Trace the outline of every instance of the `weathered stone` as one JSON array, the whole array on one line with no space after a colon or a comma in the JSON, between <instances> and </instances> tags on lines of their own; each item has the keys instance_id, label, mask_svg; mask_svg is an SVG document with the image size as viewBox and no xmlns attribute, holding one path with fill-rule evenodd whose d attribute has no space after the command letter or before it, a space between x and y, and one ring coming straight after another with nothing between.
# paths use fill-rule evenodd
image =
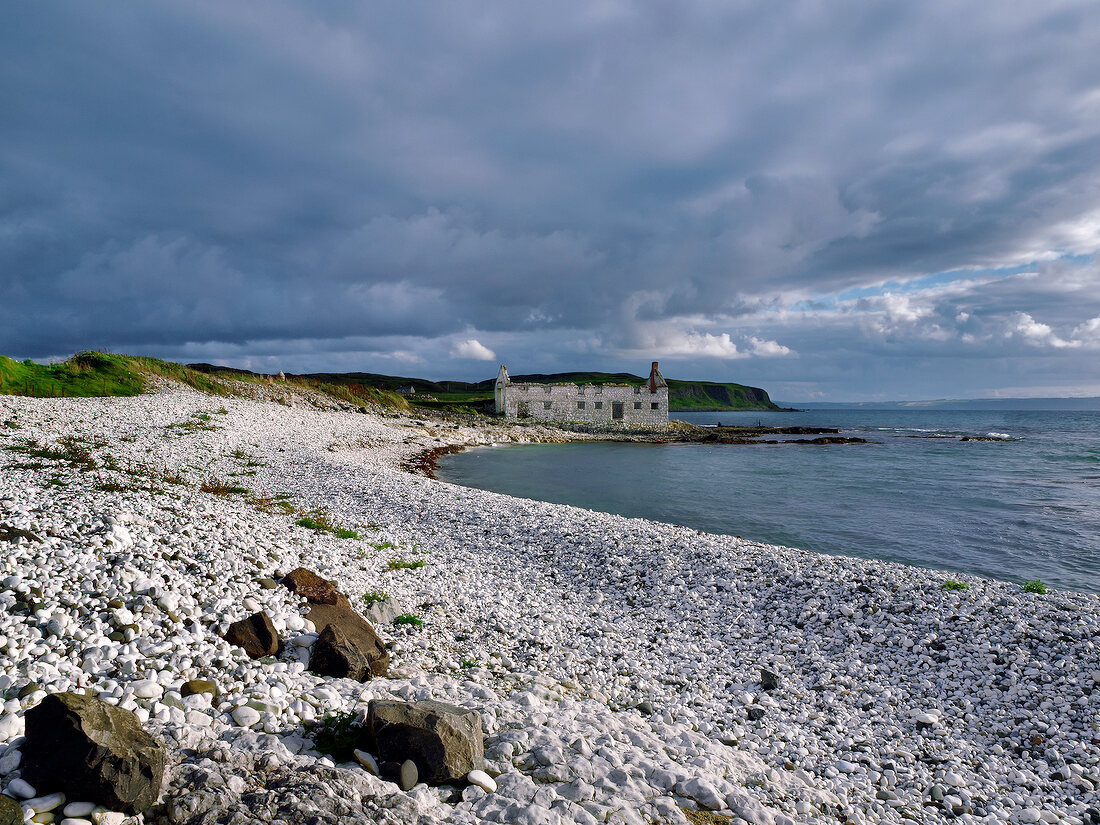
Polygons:
<instances>
[{"instance_id":1,"label":"weathered stone","mask_svg":"<svg viewBox=\"0 0 1100 825\"><path fill-rule=\"evenodd\" d=\"M278 586L278 582L269 577L263 577L258 580L258 583L263 590L275 590Z\"/></svg>"},{"instance_id":2,"label":"weathered stone","mask_svg":"<svg viewBox=\"0 0 1100 825\"><path fill-rule=\"evenodd\" d=\"M235 646L242 647L251 659L258 659L275 654L278 649L278 635L269 617L263 612L258 612L245 619L232 623L225 636L226 641Z\"/></svg>"},{"instance_id":3,"label":"weathered stone","mask_svg":"<svg viewBox=\"0 0 1100 825\"><path fill-rule=\"evenodd\" d=\"M0 825L21 825L24 821L24 815L22 807L16 800L9 796L4 795L0 795Z\"/></svg>"},{"instance_id":4,"label":"weathered stone","mask_svg":"<svg viewBox=\"0 0 1100 825\"><path fill-rule=\"evenodd\" d=\"M288 589L304 597L311 605L326 604L336 604L342 601L347 602L346 597L336 588L335 583L325 579L305 568L299 567L283 577L282 582Z\"/></svg>"},{"instance_id":5,"label":"weathered stone","mask_svg":"<svg viewBox=\"0 0 1100 825\"><path fill-rule=\"evenodd\" d=\"M181 696L185 697L190 695L201 694L209 694L213 696L217 696L218 692L216 684L213 681L201 679L193 679L184 683L180 690Z\"/></svg>"},{"instance_id":6,"label":"weathered stone","mask_svg":"<svg viewBox=\"0 0 1100 825\"><path fill-rule=\"evenodd\" d=\"M325 675L342 675L331 656L338 654L352 664L363 660L366 664L366 671L349 677L364 681L371 676L383 676L388 672L389 656L384 644L370 624L364 619L344 599L338 604L316 604L311 607L307 617L320 633L311 657L310 670ZM335 632L325 635L328 628L333 628Z\"/></svg>"},{"instance_id":7,"label":"weathered stone","mask_svg":"<svg viewBox=\"0 0 1100 825\"><path fill-rule=\"evenodd\" d=\"M402 604L392 597L387 597L379 601L374 601L367 606L364 612L367 619L377 625L385 625L392 624L396 618L410 612Z\"/></svg>"},{"instance_id":8,"label":"weathered stone","mask_svg":"<svg viewBox=\"0 0 1100 825\"><path fill-rule=\"evenodd\" d=\"M73 693L50 694L26 713L26 740L23 746L22 776L42 794L62 791L68 798L95 802L107 808L136 815L152 806L159 795L165 767L164 747L143 729L133 713L108 704L92 696Z\"/></svg>"},{"instance_id":9,"label":"weathered stone","mask_svg":"<svg viewBox=\"0 0 1100 825\"><path fill-rule=\"evenodd\" d=\"M433 700L408 703L395 700L372 700L368 706L367 725L380 760L387 761L413 760L419 770L419 779L430 784L454 783L462 779L472 770L482 769L484 749L480 714L476 711Z\"/></svg>"},{"instance_id":10,"label":"weathered stone","mask_svg":"<svg viewBox=\"0 0 1100 825\"><path fill-rule=\"evenodd\" d=\"M372 665L378 658L378 647L371 642L364 648L363 634L357 634L351 639L338 624L328 624L320 633L313 647L309 663L309 669L316 674L337 678L349 678L365 682L373 676ZM384 647L380 650L385 653Z\"/></svg>"}]
</instances>

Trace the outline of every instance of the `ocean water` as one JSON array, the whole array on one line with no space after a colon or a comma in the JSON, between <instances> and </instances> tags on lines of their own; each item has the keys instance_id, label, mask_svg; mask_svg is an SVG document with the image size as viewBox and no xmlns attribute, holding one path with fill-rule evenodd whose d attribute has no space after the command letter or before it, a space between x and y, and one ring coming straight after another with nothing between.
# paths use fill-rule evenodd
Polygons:
<instances>
[{"instance_id":1,"label":"ocean water","mask_svg":"<svg viewBox=\"0 0 1100 825\"><path fill-rule=\"evenodd\" d=\"M843 435L869 439L872 444L833 446L585 443L478 448L440 459L438 477L450 482L525 497L666 522L821 552L895 561L959 574L977 574L1017 582L1033 579L1061 588L1100 594L1100 412L893 410L840 409L785 413L673 413L693 423L833 426ZM933 438L939 435L997 436L996 442Z\"/></svg>"}]
</instances>

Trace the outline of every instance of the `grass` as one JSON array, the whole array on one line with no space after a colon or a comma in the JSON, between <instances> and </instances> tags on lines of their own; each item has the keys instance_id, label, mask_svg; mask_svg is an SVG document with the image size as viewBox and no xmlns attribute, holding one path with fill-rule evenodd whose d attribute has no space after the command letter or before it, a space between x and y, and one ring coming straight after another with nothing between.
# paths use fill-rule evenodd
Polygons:
<instances>
[{"instance_id":1,"label":"grass","mask_svg":"<svg viewBox=\"0 0 1100 825\"><path fill-rule=\"evenodd\" d=\"M369 543L375 550L382 551L393 548L396 546L388 541L385 541L377 543Z\"/></svg>"},{"instance_id":2,"label":"grass","mask_svg":"<svg viewBox=\"0 0 1100 825\"><path fill-rule=\"evenodd\" d=\"M392 559L383 569L384 572L390 572L400 570L418 569L425 567L425 562L420 560Z\"/></svg>"},{"instance_id":3,"label":"grass","mask_svg":"<svg viewBox=\"0 0 1100 825\"><path fill-rule=\"evenodd\" d=\"M392 624L399 625L406 625L421 628L423 625L423 621L415 615L409 614L402 614L395 617Z\"/></svg>"},{"instance_id":4,"label":"grass","mask_svg":"<svg viewBox=\"0 0 1100 825\"><path fill-rule=\"evenodd\" d=\"M39 364L30 360L20 362L0 355L0 394L39 397L135 396L143 393L152 378L162 378L181 383L208 394L222 396L241 396L232 382L268 383L268 376L224 371L203 372L180 364L153 358L85 350L58 364ZM315 391L358 406L370 405L403 411L411 409L404 398L392 392L358 384L332 384L291 375L284 384L288 387ZM228 412L222 407L215 412L224 416Z\"/></svg>"},{"instance_id":5,"label":"grass","mask_svg":"<svg viewBox=\"0 0 1100 825\"><path fill-rule=\"evenodd\" d=\"M1041 580L1038 579L1034 580L1027 580L1022 586L1022 590L1025 592L1039 594L1044 594L1048 591L1045 585Z\"/></svg>"},{"instance_id":6,"label":"grass","mask_svg":"<svg viewBox=\"0 0 1100 825\"><path fill-rule=\"evenodd\" d=\"M964 582L950 579L947 579L942 585L942 589L950 591L957 591L968 590L970 589L969 584Z\"/></svg>"},{"instance_id":7,"label":"grass","mask_svg":"<svg viewBox=\"0 0 1100 825\"><path fill-rule=\"evenodd\" d=\"M201 483L200 488L202 492L225 496L237 494L245 494L250 491L246 488L242 487L221 479L211 477L206 479Z\"/></svg>"},{"instance_id":8,"label":"grass","mask_svg":"<svg viewBox=\"0 0 1100 825\"><path fill-rule=\"evenodd\" d=\"M292 504L277 496L270 496L261 494L250 497L249 503L258 510L265 513L277 513L290 514L294 513L296 508Z\"/></svg>"},{"instance_id":9,"label":"grass","mask_svg":"<svg viewBox=\"0 0 1100 825\"><path fill-rule=\"evenodd\" d=\"M364 593L362 598L364 605L368 607L373 604L384 601L386 598L386 594L381 591L371 591Z\"/></svg>"},{"instance_id":10,"label":"grass","mask_svg":"<svg viewBox=\"0 0 1100 825\"><path fill-rule=\"evenodd\" d=\"M321 753L329 755L337 762L351 761L354 757L353 752L358 746L364 729L356 721L358 715L354 712L342 712L326 716L309 730L315 749Z\"/></svg>"},{"instance_id":11,"label":"grass","mask_svg":"<svg viewBox=\"0 0 1100 825\"><path fill-rule=\"evenodd\" d=\"M320 509L316 509L304 514L295 522L296 525L320 532L329 532L338 538L358 540L359 536L356 531L341 527L334 523L330 514Z\"/></svg>"},{"instance_id":12,"label":"grass","mask_svg":"<svg viewBox=\"0 0 1100 825\"><path fill-rule=\"evenodd\" d=\"M480 667L480 662L463 657L464 658L460 658L459 664L461 669L470 669Z\"/></svg>"},{"instance_id":13,"label":"grass","mask_svg":"<svg viewBox=\"0 0 1100 825\"><path fill-rule=\"evenodd\" d=\"M13 452L24 454L33 459L43 459L53 461L65 461L75 468L87 471L97 469L96 460L86 446L73 437L64 437L58 441L58 446L53 447L39 443L33 439L20 444L7 445L4 449Z\"/></svg>"}]
</instances>

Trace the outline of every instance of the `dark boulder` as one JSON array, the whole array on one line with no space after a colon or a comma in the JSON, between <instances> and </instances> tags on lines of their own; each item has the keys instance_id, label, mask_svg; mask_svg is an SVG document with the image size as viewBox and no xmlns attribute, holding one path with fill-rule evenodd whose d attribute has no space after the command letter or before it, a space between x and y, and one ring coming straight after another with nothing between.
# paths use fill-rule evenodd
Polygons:
<instances>
[{"instance_id":1,"label":"dark boulder","mask_svg":"<svg viewBox=\"0 0 1100 825\"><path fill-rule=\"evenodd\" d=\"M134 816L151 807L159 797L165 766L165 751L162 745L143 729L133 713L106 703L95 697L73 693L51 694L25 714L26 740L22 747L22 775L41 795L61 791L70 799L87 800Z\"/></svg>"},{"instance_id":2,"label":"dark boulder","mask_svg":"<svg viewBox=\"0 0 1100 825\"><path fill-rule=\"evenodd\" d=\"M472 770L482 768L484 748L480 714L476 711L433 700L408 703L396 700L372 700L368 706L367 725L380 761L399 762L410 759L415 762L421 781L436 785L458 782Z\"/></svg>"},{"instance_id":3,"label":"dark boulder","mask_svg":"<svg viewBox=\"0 0 1100 825\"><path fill-rule=\"evenodd\" d=\"M311 605L318 604L336 604L342 601L346 601L346 597L337 589L334 583L303 567L299 567L282 578L281 583L292 591L304 597Z\"/></svg>"},{"instance_id":4,"label":"dark boulder","mask_svg":"<svg viewBox=\"0 0 1100 825\"><path fill-rule=\"evenodd\" d=\"M373 627L346 602L339 604L321 604L312 606L307 617L321 633L314 646L309 665L309 670L322 675L351 678L364 681L374 676L385 676L388 670L389 654Z\"/></svg>"},{"instance_id":5,"label":"dark boulder","mask_svg":"<svg viewBox=\"0 0 1100 825\"><path fill-rule=\"evenodd\" d=\"M235 646L243 648L250 658L259 659L277 653L279 640L277 633L269 617L263 612L258 612L244 619L231 624L225 636L226 641Z\"/></svg>"},{"instance_id":6,"label":"dark boulder","mask_svg":"<svg viewBox=\"0 0 1100 825\"><path fill-rule=\"evenodd\" d=\"M337 678L348 678L360 681L365 681L372 677L370 651L362 649L357 642L348 638L338 625L330 624L323 629L313 647L309 663L309 669L316 674Z\"/></svg>"}]
</instances>

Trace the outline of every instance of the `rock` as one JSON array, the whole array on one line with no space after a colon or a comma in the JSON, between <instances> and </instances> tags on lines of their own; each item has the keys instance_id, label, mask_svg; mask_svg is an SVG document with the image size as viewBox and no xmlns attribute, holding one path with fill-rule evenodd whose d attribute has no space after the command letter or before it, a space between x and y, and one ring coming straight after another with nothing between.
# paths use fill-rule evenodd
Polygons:
<instances>
[{"instance_id":1,"label":"rock","mask_svg":"<svg viewBox=\"0 0 1100 825\"><path fill-rule=\"evenodd\" d=\"M278 586L278 582L271 578L267 577L263 577L258 580L258 583L263 590L275 590Z\"/></svg>"},{"instance_id":2,"label":"rock","mask_svg":"<svg viewBox=\"0 0 1100 825\"><path fill-rule=\"evenodd\" d=\"M385 625L392 624L398 616L410 613L402 604L392 597L387 597L379 601L371 602L366 608L364 612L366 618L375 624Z\"/></svg>"},{"instance_id":3,"label":"rock","mask_svg":"<svg viewBox=\"0 0 1100 825\"><path fill-rule=\"evenodd\" d=\"M150 699L156 699L161 697L163 693L163 687L154 679L137 680L130 685L136 697Z\"/></svg>"},{"instance_id":4,"label":"rock","mask_svg":"<svg viewBox=\"0 0 1100 825\"><path fill-rule=\"evenodd\" d=\"M476 769L469 772L466 778L467 782L481 788L488 793L492 793L496 791L497 787L496 781L485 772L481 770Z\"/></svg>"},{"instance_id":5,"label":"rock","mask_svg":"<svg viewBox=\"0 0 1100 825\"><path fill-rule=\"evenodd\" d=\"M260 712L246 705L234 709L231 715L235 722L242 727L249 728L260 722L261 718Z\"/></svg>"},{"instance_id":6,"label":"rock","mask_svg":"<svg viewBox=\"0 0 1100 825\"><path fill-rule=\"evenodd\" d=\"M362 634L357 634L355 638L349 638L338 624L333 623L326 626L320 634L312 650L309 662L309 669L316 674L338 678L348 678L364 682L372 677L372 663L377 657L378 646L372 644L364 649L362 642Z\"/></svg>"},{"instance_id":7,"label":"rock","mask_svg":"<svg viewBox=\"0 0 1100 825\"><path fill-rule=\"evenodd\" d=\"M25 800L21 802L21 806L25 809L33 810L37 814L49 813L64 804L65 800L65 795L61 792L56 792L46 795Z\"/></svg>"},{"instance_id":8,"label":"rock","mask_svg":"<svg viewBox=\"0 0 1100 825\"><path fill-rule=\"evenodd\" d=\"M76 799L92 801L107 808L136 815L153 805L159 795L165 767L164 747L143 729L133 713L108 704L95 697L72 693L50 694L26 713L26 740L23 747L22 776L40 791L62 791Z\"/></svg>"},{"instance_id":9,"label":"rock","mask_svg":"<svg viewBox=\"0 0 1100 825\"><path fill-rule=\"evenodd\" d=\"M67 804L63 811L64 816L69 817L84 817L92 813L97 807L95 803L84 801L75 801Z\"/></svg>"},{"instance_id":10,"label":"rock","mask_svg":"<svg viewBox=\"0 0 1100 825\"><path fill-rule=\"evenodd\" d=\"M310 605L323 604L333 605L346 600L345 596L338 590L333 582L325 579L305 568L299 567L282 578L282 584L292 591L304 597Z\"/></svg>"},{"instance_id":11,"label":"rock","mask_svg":"<svg viewBox=\"0 0 1100 825\"><path fill-rule=\"evenodd\" d=\"M218 692L216 684L212 681L200 679L193 679L184 683L181 688L180 692L183 697L200 694L209 694L212 696L217 696Z\"/></svg>"},{"instance_id":12,"label":"rock","mask_svg":"<svg viewBox=\"0 0 1100 825\"><path fill-rule=\"evenodd\" d=\"M22 799L27 799L32 798L38 795L37 789L23 778L16 778L11 781L7 788L7 792L16 796Z\"/></svg>"},{"instance_id":13,"label":"rock","mask_svg":"<svg viewBox=\"0 0 1100 825\"><path fill-rule=\"evenodd\" d=\"M6 713L0 719L0 742L5 742L23 734L23 719L15 713Z\"/></svg>"},{"instance_id":14,"label":"rock","mask_svg":"<svg viewBox=\"0 0 1100 825\"><path fill-rule=\"evenodd\" d=\"M278 636L269 617L263 612L257 612L245 619L232 623L224 637L232 645L243 648L251 659L258 659L276 654L278 648Z\"/></svg>"},{"instance_id":15,"label":"rock","mask_svg":"<svg viewBox=\"0 0 1100 825\"><path fill-rule=\"evenodd\" d=\"M747 709L747 716L750 721L758 721L765 716L765 710L760 707L751 707Z\"/></svg>"},{"instance_id":16,"label":"rock","mask_svg":"<svg viewBox=\"0 0 1100 825\"><path fill-rule=\"evenodd\" d=\"M389 654L373 627L355 611L346 600L336 604L318 604L311 607L307 618L321 631L311 655L309 667L315 673L332 676L345 676L363 681L372 676L385 676L389 665Z\"/></svg>"},{"instance_id":17,"label":"rock","mask_svg":"<svg viewBox=\"0 0 1100 825\"><path fill-rule=\"evenodd\" d=\"M376 758L371 754L365 751L358 749L353 749L353 756L358 763L370 773L376 776L380 776L380 767Z\"/></svg>"},{"instance_id":18,"label":"rock","mask_svg":"<svg viewBox=\"0 0 1100 825\"><path fill-rule=\"evenodd\" d=\"M777 674L765 668L760 668L760 681L762 690L767 691L772 691L777 690L780 686L780 680Z\"/></svg>"},{"instance_id":19,"label":"rock","mask_svg":"<svg viewBox=\"0 0 1100 825\"><path fill-rule=\"evenodd\" d=\"M484 749L480 713L434 700L407 703L395 700L371 700L368 706L367 727L375 743L375 751L382 760L400 760L411 759L416 762L422 780L431 784L454 783L466 777L470 771L482 769Z\"/></svg>"},{"instance_id":20,"label":"rock","mask_svg":"<svg viewBox=\"0 0 1100 825\"><path fill-rule=\"evenodd\" d=\"M0 795L0 825L21 825L24 821L24 815L22 807L16 800L9 796L4 795Z\"/></svg>"},{"instance_id":21,"label":"rock","mask_svg":"<svg viewBox=\"0 0 1100 825\"><path fill-rule=\"evenodd\" d=\"M417 765L411 759L407 759L401 764L398 774L398 785L404 791L410 791L417 783L419 776Z\"/></svg>"}]
</instances>

